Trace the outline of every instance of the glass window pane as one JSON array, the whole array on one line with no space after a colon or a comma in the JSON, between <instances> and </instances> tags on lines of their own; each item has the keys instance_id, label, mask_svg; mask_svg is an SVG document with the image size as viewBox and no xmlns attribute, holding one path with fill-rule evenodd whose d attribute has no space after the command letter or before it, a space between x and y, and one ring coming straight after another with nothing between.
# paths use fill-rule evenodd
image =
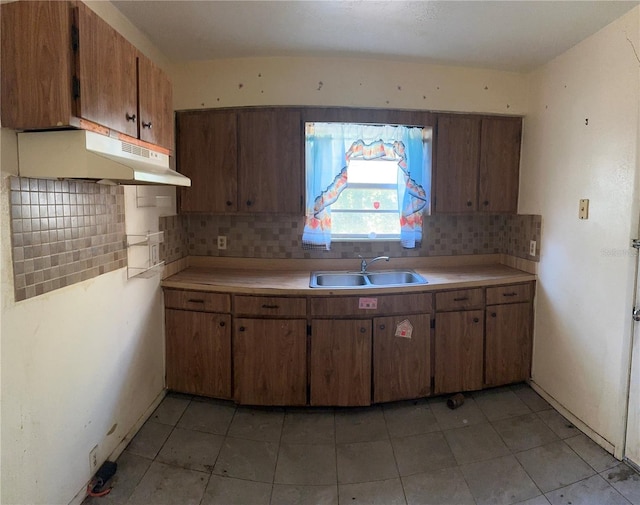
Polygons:
<instances>
[{"instance_id":1,"label":"glass window pane","mask_svg":"<svg viewBox=\"0 0 640 505\"><path fill-rule=\"evenodd\" d=\"M348 171L348 179L350 183L388 184L397 184L398 160L394 161L376 160L370 160L354 159L349 162Z\"/></svg>"},{"instance_id":2,"label":"glass window pane","mask_svg":"<svg viewBox=\"0 0 640 505\"><path fill-rule=\"evenodd\" d=\"M357 212L332 212L332 236L349 235L353 235L368 236L374 233L376 236L383 235L399 236L400 232L399 218L397 213L379 213Z\"/></svg>"},{"instance_id":3,"label":"glass window pane","mask_svg":"<svg viewBox=\"0 0 640 505\"><path fill-rule=\"evenodd\" d=\"M396 189L371 189L346 187L340 195L338 199L331 207L334 210L362 210L377 211L392 210L397 212L398 208L398 203L397 199L398 193Z\"/></svg>"}]
</instances>

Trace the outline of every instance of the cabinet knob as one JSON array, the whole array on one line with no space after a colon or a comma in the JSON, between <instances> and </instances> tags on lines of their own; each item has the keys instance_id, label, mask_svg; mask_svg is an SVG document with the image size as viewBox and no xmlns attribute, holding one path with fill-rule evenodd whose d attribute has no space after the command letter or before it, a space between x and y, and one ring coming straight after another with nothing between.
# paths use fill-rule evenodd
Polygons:
<instances>
[{"instance_id":1,"label":"cabinet knob","mask_svg":"<svg viewBox=\"0 0 640 505\"><path fill-rule=\"evenodd\" d=\"M144 122L144 120L141 124L143 128L146 128L151 129L152 127L152 122Z\"/></svg>"},{"instance_id":2,"label":"cabinet knob","mask_svg":"<svg viewBox=\"0 0 640 505\"><path fill-rule=\"evenodd\" d=\"M248 207L252 206L252 202L253 203L251 200L247 200L246 203L246 204Z\"/></svg>"},{"instance_id":3,"label":"cabinet knob","mask_svg":"<svg viewBox=\"0 0 640 505\"><path fill-rule=\"evenodd\" d=\"M237 329L241 332L244 332L245 331L245 327L241 326Z\"/></svg>"},{"instance_id":4,"label":"cabinet knob","mask_svg":"<svg viewBox=\"0 0 640 505\"><path fill-rule=\"evenodd\" d=\"M470 207L472 206L472 200L471 202L470 200L466 202L466 204L469 208Z\"/></svg>"},{"instance_id":5,"label":"cabinet knob","mask_svg":"<svg viewBox=\"0 0 640 505\"><path fill-rule=\"evenodd\" d=\"M478 323L479 322L479 318L475 317L474 316L473 321L474 323Z\"/></svg>"},{"instance_id":6,"label":"cabinet knob","mask_svg":"<svg viewBox=\"0 0 640 505\"><path fill-rule=\"evenodd\" d=\"M490 205L489 204L489 201L485 200L484 202L483 200L483 205L486 206Z\"/></svg>"},{"instance_id":7,"label":"cabinet knob","mask_svg":"<svg viewBox=\"0 0 640 505\"><path fill-rule=\"evenodd\" d=\"M228 206L232 206L232 201L228 201L230 200L226 201L226 205Z\"/></svg>"},{"instance_id":8,"label":"cabinet knob","mask_svg":"<svg viewBox=\"0 0 640 505\"><path fill-rule=\"evenodd\" d=\"M380 330L384 330L386 326L383 324L382 323L379 327Z\"/></svg>"},{"instance_id":9,"label":"cabinet knob","mask_svg":"<svg viewBox=\"0 0 640 505\"><path fill-rule=\"evenodd\" d=\"M219 323L220 327L224 327L225 326L225 322L223 321L222 321Z\"/></svg>"},{"instance_id":10,"label":"cabinet knob","mask_svg":"<svg viewBox=\"0 0 640 505\"><path fill-rule=\"evenodd\" d=\"M364 333L366 332L366 328L362 327L360 329L360 333Z\"/></svg>"},{"instance_id":11,"label":"cabinet knob","mask_svg":"<svg viewBox=\"0 0 640 505\"><path fill-rule=\"evenodd\" d=\"M493 312L489 315L491 315L491 317L495 318L497 315L495 312Z\"/></svg>"},{"instance_id":12,"label":"cabinet knob","mask_svg":"<svg viewBox=\"0 0 640 505\"><path fill-rule=\"evenodd\" d=\"M136 120L136 114L132 114L126 113L126 120L131 122L135 122Z\"/></svg>"}]
</instances>

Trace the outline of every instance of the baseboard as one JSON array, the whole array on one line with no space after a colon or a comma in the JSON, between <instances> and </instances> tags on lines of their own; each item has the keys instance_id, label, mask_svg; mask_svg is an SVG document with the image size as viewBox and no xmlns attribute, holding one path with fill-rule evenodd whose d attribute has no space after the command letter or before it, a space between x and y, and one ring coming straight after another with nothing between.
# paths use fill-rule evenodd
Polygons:
<instances>
[{"instance_id":1,"label":"baseboard","mask_svg":"<svg viewBox=\"0 0 640 505\"><path fill-rule=\"evenodd\" d=\"M116 461L128 445L133 438L144 424L150 417L162 401L166 395L167 392L164 388L159 395L154 400L144 413L132 427L125 437L120 442L112 452L107 459L109 461ZM68 505L80 505L87 496L87 487L89 483L88 481L83 487L69 503Z\"/></svg>"},{"instance_id":2,"label":"baseboard","mask_svg":"<svg viewBox=\"0 0 640 505\"><path fill-rule=\"evenodd\" d=\"M564 417L569 420L572 424L592 440L609 453L618 459L622 461L622 449L620 450L620 454L616 454L616 449L614 445L596 432L582 421L570 412L551 395L547 392L532 379L531 378L528 382L530 386Z\"/></svg>"}]
</instances>

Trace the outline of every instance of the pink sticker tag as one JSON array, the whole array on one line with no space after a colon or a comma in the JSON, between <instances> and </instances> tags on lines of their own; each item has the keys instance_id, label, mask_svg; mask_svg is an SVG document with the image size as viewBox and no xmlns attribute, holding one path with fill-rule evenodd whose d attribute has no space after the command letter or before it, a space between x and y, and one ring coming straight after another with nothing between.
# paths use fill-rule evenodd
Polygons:
<instances>
[{"instance_id":1,"label":"pink sticker tag","mask_svg":"<svg viewBox=\"0 0 640 505\"><path fill-rule=\"evenodd\" d=\"M405 319L396 326L395 337L410 338L412 337L413 327L409 320Z\"/></svg>"},{"instance_id":2,"label":"pink sticker tag","mask_svg":"<svg viewBox=\"0 0 640 505\"><path fill-rule=\"evenodd\" d=\"M359 309L372 310L378 309L377 308L377 298L359 298Z\"/></svg>"}]
</instances>

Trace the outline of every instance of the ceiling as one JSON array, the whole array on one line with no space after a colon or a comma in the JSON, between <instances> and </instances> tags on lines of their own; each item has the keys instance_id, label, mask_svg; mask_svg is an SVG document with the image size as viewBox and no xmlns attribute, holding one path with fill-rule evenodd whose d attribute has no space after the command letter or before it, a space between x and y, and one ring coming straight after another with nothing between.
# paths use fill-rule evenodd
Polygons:
<instances>
[{"instance_id":1,"label":"ceiling","mask_svg":"<svg viewBox=\"0 0 640 505\"><path fill-rule=\"evenodd\" d=\"M330 0L232 1L112 0L113 4L171 60L178 61L252 57L288 56L342 57L394 59L515 71L529 71L552 59L636 6L638 1L454 1L432 0L415 1L391 0L334 1Z\"/></svg>"}]
</instances>

